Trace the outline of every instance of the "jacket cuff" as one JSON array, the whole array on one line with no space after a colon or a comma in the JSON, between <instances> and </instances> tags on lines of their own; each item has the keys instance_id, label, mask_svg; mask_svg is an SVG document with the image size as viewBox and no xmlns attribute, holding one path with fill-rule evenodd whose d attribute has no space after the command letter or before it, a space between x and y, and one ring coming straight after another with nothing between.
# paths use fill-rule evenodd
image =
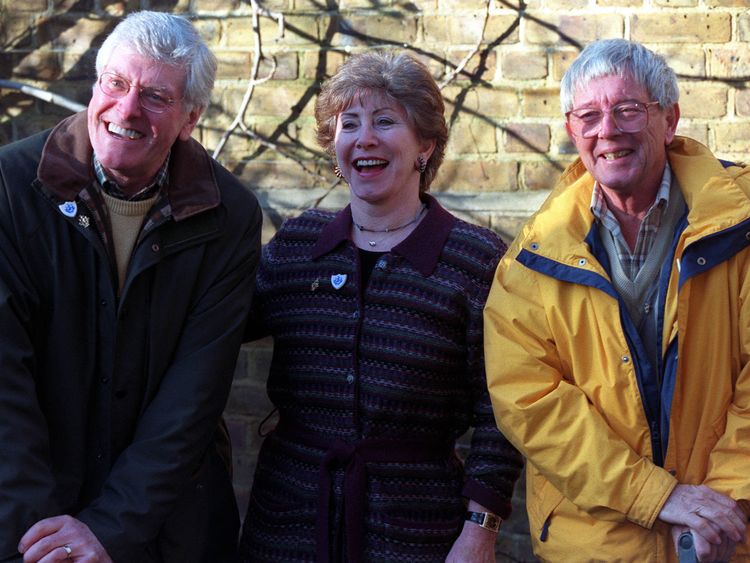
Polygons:
<instances>
[{"instance_id":1,"label":"jacket cuff","mask_svg":"<svg viewBox=\"0 0 750 563\"><path fill-rule=\"evenodd\" d=\"M652 527L658 515L669 496L678 483L677 479L664 469L657 466L653 466L653 470L647 478L644 484L627 513L627 518L634 523L648 529Z\"/></svg>"},{"instance_id":2,"label":"jacket cuff","mask_svg":"<svg viewBox=\"0 0 750 563\"><path fill-rule=\"evenodd\" d=\"M463 486L462 495L467 498L479 503L490 511L499 516L504 520L508 519L512 511L511 500L501 496L484 486L479 482L469 478Z\"/></svg>"}]
</instances>

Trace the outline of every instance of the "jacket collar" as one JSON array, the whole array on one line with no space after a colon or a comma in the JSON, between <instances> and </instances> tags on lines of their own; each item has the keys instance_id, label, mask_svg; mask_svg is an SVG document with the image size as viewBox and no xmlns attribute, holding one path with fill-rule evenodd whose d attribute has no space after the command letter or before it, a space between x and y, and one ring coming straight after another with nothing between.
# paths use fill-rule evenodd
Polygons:
<instances>
[{"instance_id":1,"label":"jacket collar","mask_svg":"<svg viewBox=\"0 0 750 563\"><path fill-rule=\"evenodd\" d=\"M44 146L38 170L38 176L45 188L54 196L63 201L74 201L81 190L90 186L95 180L92 162L93 150L89 140L86 109L60 122L51 132ZM215 207L220 204L220 194L209 155L199 143L192 138L185 142L177 140L172 147L170 156L168 197L174 219L178 221Z\"/></svg>"},{"instance_id":2,"label":"jacket collar","mask_svg":"<svg viewBox=\"0 0 750 563\"><path fill-rule=\"evenodd\" d=\"M728 229L745 220L750 214L750 169L733 166L725 168L707 148L694 140L677 136L666 150L671 169L689 209L688 225L685 231L686 244L703 237ZM532 248L534 252L559 262L565 262L572 257L588 255L588 246L585 239L592 227L594 220L590 205L594 181L578 158L563 173L560 180L540 209L524 227L508 253L514 255L524 248Z\"/></svg>"},{"instance_id":3,"label":"jacket collar","mask_svg":"<svg viewBox=\"0 0 750 563\"><path fill-rule=\"evenodd\" d=\"M403 241L391 249L391 253L400 255L412 264L422 275L427 276L433 272L436 266L444 245L457 219L443 208L434 197L428 194L422 194L421 199L427 206L427 213L412 233ZM352 221L351 208L349 204L343 209L338 212L332 221L323 228L312 251L312 259L316 259L330 252L341 243L350 240Z\"/></svg>"}]
</instances>

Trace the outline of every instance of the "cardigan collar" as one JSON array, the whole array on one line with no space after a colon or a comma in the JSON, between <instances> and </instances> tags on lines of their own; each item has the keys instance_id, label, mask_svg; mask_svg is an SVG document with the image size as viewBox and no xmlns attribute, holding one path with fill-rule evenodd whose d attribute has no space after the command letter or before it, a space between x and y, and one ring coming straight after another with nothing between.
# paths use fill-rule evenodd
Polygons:
<instances>
[{"instance_id":1,"label":"cardigan collar","mask_svg":"<svg viewBox=\"0 0 750 563\"><path fill-rule=\"evenodd\" d=\"M423 219L409 236L391 249L392 253L400 255L408 261L424 276L429 276L434 270L436 266L444 245L457 219L443 208L433 196L423 193L420 198L427 205L427 211ZM351 240L352 215L350 204L338 212L332 221L323 228L312 251L312 259L316 259L330 252L342 242Z\"/></svg>"},{"instance_id":2,"label":"cardigan collar","mask_svg":"<svg viewBox=\"0 0 750 563\"><path fill-rule=\"evenodd\" d=\"M87 111L85 110L60 122L51 132L44 146L37 175L47 190L62 201L74 201L81 190L90 186L95 180L92 163L93 150L89 139L87 121ZM192 138L187 141L178 140L172 145L169 168L169 186L167 190L172 216L178 221L218 206L220 202L220 194L209 155L199 143Z\"/></svg>"}]
</instances>

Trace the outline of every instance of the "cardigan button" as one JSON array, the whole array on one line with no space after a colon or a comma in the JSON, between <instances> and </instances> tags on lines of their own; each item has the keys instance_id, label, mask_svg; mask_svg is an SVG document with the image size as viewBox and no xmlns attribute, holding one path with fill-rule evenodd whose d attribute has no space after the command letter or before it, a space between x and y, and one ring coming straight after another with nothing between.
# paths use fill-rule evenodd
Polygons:
<instances>
[{"instance_id":1,"label":"cardigan button","mask_svg":"<svg viewBox=\"0 0 750 563\"><path fill-rule=\"evenodd\" d=\"M160 248L159 244L157 243L153 243L151 246L151 250L155 253L159 252Z\"/></svg>"},{"instance_id":2,"label":"cardigan button","mask_svg":"<svg viewBox=\"0 0 750 563\"><path fill-rule=\"evenodd\" d=\"M629 363L630 359L629 356L625 355L624 354L621 358L622 362L625 363Z\"/></svg>"},{"instance_id":3,"label":"cardigan button","mask_svg":"<svg viewBox=\"0 0 750 563\"><path fill-rule=\"evenodd\" d=\"M347 381L347 383L352 384L354 381L354 376L351 374L349 374L346 379Z\"/></svg>"},{"instance_id":4,"label":"cardigan button","mask_svg":"<svg viewBox=\"0 0 750 563\"><path fill-rule=\"evenodd\" d=\"M703 257L698 257L696 261L698 265L702 266L706 264L706 259Z\"/></svg>"}]
</instances>

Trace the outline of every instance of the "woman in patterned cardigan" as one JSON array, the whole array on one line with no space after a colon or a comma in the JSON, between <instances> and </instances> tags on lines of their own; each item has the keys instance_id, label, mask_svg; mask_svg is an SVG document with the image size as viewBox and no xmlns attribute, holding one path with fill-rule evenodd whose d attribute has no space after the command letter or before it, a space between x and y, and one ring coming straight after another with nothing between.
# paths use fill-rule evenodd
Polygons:
<instances>
[{"instance_id":1,"label":"woman in patterned cardigan","mask_svg":"<svg viewBox=\"0 0 750 563\"><path fill-rule=\"evenodd\" d=\"M279 424L265 440L260 453L240 547L244 562L472 562L493 562L497 525L510 514L513 487L523 460L496 428L485 380L482 312L495 268L506 247L495 233L455 218L426 192L442 161L448 136L441 93L426 67L408 55L374 51L351 57L323 87L315 108L319 142L336 161L335 172L349 184L350 205L337 213L313 209L285 223L264 251L249 329L251 338L272 335L274 352L267 392L279 413ZM462 463L455 454L455 440L474 427L469 454Z\"/></svg>"}]
</instances>

